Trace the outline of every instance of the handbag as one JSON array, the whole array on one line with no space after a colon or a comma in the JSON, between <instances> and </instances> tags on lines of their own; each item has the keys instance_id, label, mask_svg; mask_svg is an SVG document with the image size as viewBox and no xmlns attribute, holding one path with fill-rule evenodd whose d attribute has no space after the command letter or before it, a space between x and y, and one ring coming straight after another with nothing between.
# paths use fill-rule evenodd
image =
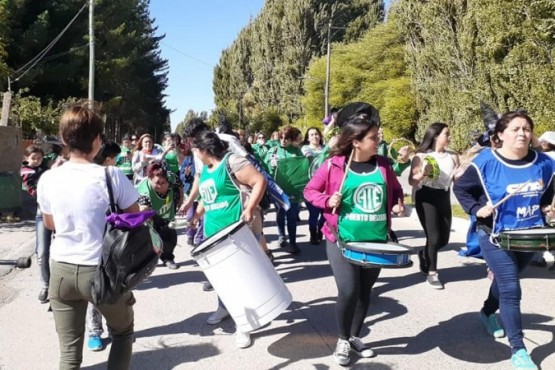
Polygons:
<instances>
[{"instance_id":1,"label":"handbag","mask_svg":"<svg viewBox=\"0 0 555 370\"><path fill-rule=\"evenodd\" d=\"M153 272L158 262L159 257L162 251L163 242L148 220L155 215L156 211L150 211L134 213L123 213L115 203L113 194L111 178L107 167L105 174L110 203L106 219L107 221L103 238L101 259L94 276L91 289L94 305L114 303L118 298L136 287Z\"/></svg>"}]
</instances>

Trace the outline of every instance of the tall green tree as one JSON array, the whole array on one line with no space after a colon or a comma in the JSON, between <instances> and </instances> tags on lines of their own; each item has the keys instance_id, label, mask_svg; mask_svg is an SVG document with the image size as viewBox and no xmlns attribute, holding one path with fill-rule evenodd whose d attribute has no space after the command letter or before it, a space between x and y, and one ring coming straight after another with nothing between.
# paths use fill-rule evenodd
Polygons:
<instances>
[{"instance_id":1,"label":"tall green tree","mask_svg":"<svg viewBox=\"0 0 555 370\"><path fill-rule=\"evenodd\" d=\"M398 30L394 14L392 14L386 23L377 26L368 31L359 41L347 44L334 43L331 61L330 102L332 106L340 107L350 102L359 101L368 102L380 110L380 116L388 138L394 138L403 137L413 139L416 126L417 115L416 104L411 88L411 82L409 70L404 60L404 43ZM307 119L311 125L319 124L323 116L324 108L324 91L326 67L326 57L321 57L313 60L306 75L305 86L307 93L303 98L303 102L307 115Z\"/></svg>"},{"instance_id":2,"label":"tall green tree","mask_svg":"<svg viewBox=\"0 0 555 370\"><path fill-rule=\"evenodd\" d=\"M95 99L101 102L106 118L106 131L109 137L120 137L125 131L148 132L160 136L165 130L169 130L169 112L165 105L163 92L167 85L167 61L160 57L159 42L164 37L158 35L148 10L149 0L123 0L117 1L95 0L95 38L96 64ZM27 95L37 97L46 108L50 102L56 105L58 101L64 101L69 97L82 98L87 96L88 74L88 19L86 6L67 31L38 63L27 71L30 61L55 40L70 21L86 3L80 0L56 0L40 2L25 0L7 0L0 2L0 18L5 20L0 27L5 54L5 62L12 78L14 90L24 89ZM2 84L7 88L7 80L2 80ZM3 45L0 41L0 59ZM2 63L0 63L0 77L2 73Z\"/></svg>"},{"instance_id":3,"label":"tall green tree","mask_svg":"<svg viewBox=\"0 0 555 370\"><path fill-rule=\"evenodd\" d=\"M223 51L219 63L214 72L213 88L217 107L238 116L240 121L239 125L244 126L263 119L267 110L270 116L276 114L290 123L295 121L304 114L301 98L304 94L304 76L312 57L322 55L326 50L327 32L330 21L334 26L334 41L354 40L360 37L364 31L383 20L383 0L343 0L339 1L323 0L267 0L260 14L245 27L231 46Z\"/></svg>"},{"instance_id":4,"label":"tall green tree","mask_svg":"<svg viewBox=\"0 0 555 370\"><path fill-rule=\"evenodd\" d=\"M548 0L527 1L516 0L509 3L498 0L481 1L475 0L441 0L425 2L417 0L400 0L396 7L401 31L406 42L406 51L420 118L418 128L420 135L432 121L444 121L452 127L454 149L463 149L467 144L469 130L483 128L479 110L479 101L485 101L501 112L521 107L526 108L538 124L537 130L541 132L552 125L552 118L555 113L555 68L553 63L555 55L555 2Z\"/></svg>"}]
</instances>

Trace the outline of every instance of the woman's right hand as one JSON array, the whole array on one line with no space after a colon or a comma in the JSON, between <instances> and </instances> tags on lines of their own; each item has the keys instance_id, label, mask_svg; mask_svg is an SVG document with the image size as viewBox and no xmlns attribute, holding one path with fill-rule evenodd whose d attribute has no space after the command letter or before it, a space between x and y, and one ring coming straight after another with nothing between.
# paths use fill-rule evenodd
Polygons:
<instances>
[{"instance_id":1,"label":"woman's right hand","mask_svg":"<svg viewBox=\"0 0 555 370\"><path fill-rule=\"evenodd\" d=\"M486 205L478 210L476 214L477 217L482 218L486 218L492 215L494 210L493 206L489 205Z\"/></svg>"},{"instance_id":2,"label":"woman's right hand","mask_svg":"<svg viewBox=\"0 0 555 370\"><path fill-rule=\"evenodd\" d=\"M327 204L329 208L336 208L340 205L342 196L340 192L335 192L328 200L328 204Z\"/></svg>"}]
</instances>

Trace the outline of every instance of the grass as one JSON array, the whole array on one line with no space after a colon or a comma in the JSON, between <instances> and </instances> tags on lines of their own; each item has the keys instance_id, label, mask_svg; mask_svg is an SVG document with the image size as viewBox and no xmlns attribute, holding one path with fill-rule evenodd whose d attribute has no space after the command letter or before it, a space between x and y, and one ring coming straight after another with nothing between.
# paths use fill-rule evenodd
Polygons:
<instances>
[{"instance_id":1,"label":"grass","mask_svg":"<svg viewBox=\"0 0 555 370\"><path fill-rule=\"evenodd\" d=\"M452 204L452 213L453 217L457 217L462 218L468 220L470 219L469 215L465 212L459 204Z\"/></svg>"}]
</instances>

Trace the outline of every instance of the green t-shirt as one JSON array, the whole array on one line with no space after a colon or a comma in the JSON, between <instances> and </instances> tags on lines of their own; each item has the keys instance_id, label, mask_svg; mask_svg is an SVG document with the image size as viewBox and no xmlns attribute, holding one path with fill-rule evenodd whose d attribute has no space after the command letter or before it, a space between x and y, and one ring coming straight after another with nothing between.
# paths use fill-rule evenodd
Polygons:
<instances>
[{"instance_id":1,"label":"green t-shirt","mask_svg":"<svg viewBox=\"0 0 555 370\"><path fill-rule=\"evenodd\" d=\"M264 162L270 173L274 178L280 187L282 187L292 202L297 202L302 200L302 191L291 191L290 186L293 183L298 184L298 181L289 181L288 177L280 176L280 179L277 178L276 170L278 166L278 162L282 164L281 170L284 170L296 177L295 180L306 180L305 186L308 181L309 162L302 152L300 148L292 145L285 147L279 145L269 149L266 154ZM290 171L287 170L282 166L288 162L286 159L295 158L299 158L298 164L293 164L294 168ZM297 176L295 175L295 169L299 169L305 172ZM298 165L302 162L306 162L306 168Z\"/></svg>"},{"instance_id":2,"label":"green t-shirt","mask_svg":"<svg viewBox=\"0 0 555 370\"><path fill-rule=\"evenodd\" d=\"M155 192L151 185L149 178L144 178L137 186L137 190L139 194L147 196L150 200L152 209L163 219L172 222L175 218L174 188L170 179L167 179L170 183L168 192L165 197L162 197Z\"/></svg>"},{"instance_id":3,"label":"green t-shirt","mask_svg":"<svg viewBox=\"0 0 555 370\"><path fill-rule=\"evenodd\" d=\"M175 174L179 174L179 166L177 154L174 150L170 151L165 155L165 159L169 170Z\"/></svg>"},{"instance_id":4,"label":"green t-shirt","mask_svg":"<svg viewBox=\"0 0 555 370\"><path fill-rule=\"evenodd\" d=\"M207 239L226 227L240 220L242 211L241 196L240 189L236 186L228 172L226 163L229 159L230 153L226 155L217 167L211 168L204 166L200 177L199 192L205 210L204 221L204 234Z\"/></svg>"},{"instance_id":5,"label":"green t-shirt","mask_svg":"<svg viewBox=\"0 0 555 370\"><path fill-rule=\"evenodd\" d=\"M339 239L346 242L363 242L367 241L384 242L387 240L387 197L385 182L378 167L374 171L368 174L359 174L349 170L342 192L342 197L339 216Z\"/></svg>"},{"instance_id":6,"label":"green t-shirt","mask_svg":"<svg viewBox=\"0 0 555 370\"><path fill-rule=\"evenodd\" d=\"M131 175L132 177L133 173L131 159L127 157L127 153L132 153L132 151L127 148L123 146L121 146L121 151L118 155L116 159L116 166L121 169L123 173L127 176Z\"/></svg>"}]
</instances>

